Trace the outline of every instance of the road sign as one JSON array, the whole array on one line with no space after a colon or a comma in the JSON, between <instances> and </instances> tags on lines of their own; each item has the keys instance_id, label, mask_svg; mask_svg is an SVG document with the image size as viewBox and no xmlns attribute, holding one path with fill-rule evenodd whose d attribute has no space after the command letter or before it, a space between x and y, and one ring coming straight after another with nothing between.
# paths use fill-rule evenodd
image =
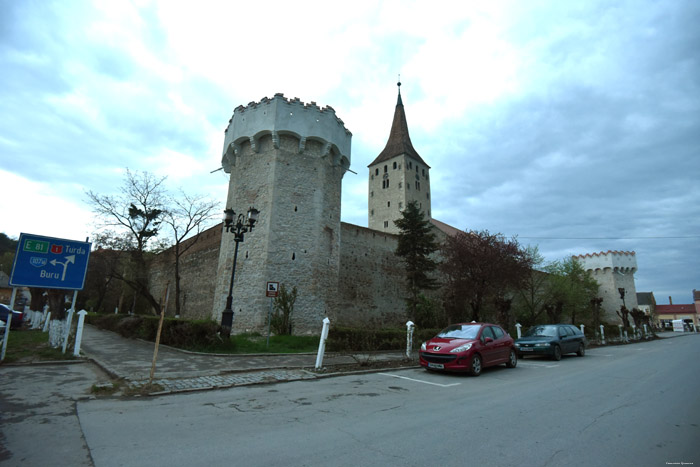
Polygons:
<instances>
[{"instance_id":1,"label":"road sign","mask_svg":"<svg viewBox=\"0 0 700 467\"><path fill-rule=\"evenodd\" d=\"M279 294L279 282L267 282L266 293L266 297L277 297Z\"/></svg>"},{"instance_id":2,"label":"road sign","mask_svg":"<svg viewBox=\"0 0 700 467\"><path fill-rule=\"evenodd\" d=\"M19 286L61 289L82 290L89 258L91 243L21 233L9 284L15 287Z\"/></svg>"}]
</instances>

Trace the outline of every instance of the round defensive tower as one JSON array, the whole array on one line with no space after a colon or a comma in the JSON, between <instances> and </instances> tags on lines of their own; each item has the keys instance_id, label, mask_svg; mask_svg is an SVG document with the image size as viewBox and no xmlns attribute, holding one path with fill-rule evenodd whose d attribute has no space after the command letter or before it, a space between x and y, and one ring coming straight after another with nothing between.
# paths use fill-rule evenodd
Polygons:
<instances>
[{"instance_id":1,"label":"round defensive tower","mask_svg":"<svg viewBox=\"0 0 700 467\"><path fill-rule=\"evenodd\" d=\"M281 282L290 290L297 286L298 294L292 319L295 333L318 332L323 318L333 311L331 307L338 291L341 199L342 178L350 166L351 134L329 106L320 109L314 102L306 105L297 98L290 100L278 93L271 99L266 98L236 108L225 132L222 162L223 170L230 175L226 206L238 213L246 213L251 206L261 211L253 231L246 234L239 248L233 292L234 333L266 329L270 299L265 296L267 281ZM223 231L217 271L213 316L219 321L225 306L231 275L234 250L234 235Z\"/></svg>"},{"instance_id":2,"label":"round defensive tower","mask_svg":"<svg viewBox=\"0 0 700 467\"><path fill-rule=\"evenodd\" d=\"M603 299L602 306L605 320L610 323L622 322L617 314L623 304L619 289L625 289L624 304L629 311L638 307L634 277L637 268L636 255L634 251L610 251L573 256L592 276L600 285L598 296Z\"/></svg>"}]
</instances>

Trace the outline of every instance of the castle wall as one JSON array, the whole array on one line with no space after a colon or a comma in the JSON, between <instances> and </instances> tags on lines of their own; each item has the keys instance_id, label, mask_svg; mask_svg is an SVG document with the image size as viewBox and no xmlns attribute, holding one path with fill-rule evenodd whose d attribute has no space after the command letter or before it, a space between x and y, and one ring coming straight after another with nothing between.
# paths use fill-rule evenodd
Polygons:
<instances>
[{"instance_id":1,"label":"castle wall","mask_svg":"<svg viewBox=\"0 0 700 467\"><path fill-rule=\"evenodd\" d=\"M181 317L191 319L210 319L213 303L215 278L218 261L221 237L222 225L219 224L202 232L196 241L191 238L182 243L182 248L188 248L181 256L180 261L181 289ZM170 285L170 290L167 311L167 316L174 316L176 311L175 296L174 254L172 248L158 255L149 271L150 289L153 296L162 299L165 295L166 286Z\"/></svg>"},{"instance_id":2,"label":"castle wall","mask_svg":"<svg viewBox=\"0 0 700 467\"><path fill-rule=\"evenodd\" d=\"M394 254L397 246L397 236L346 223L341 223L341 247L338 297L334 315L330 319L344 325L354 326L403 327L407 321L404 300L408 295L405 283L405 271L402 264Z\"/></svg>"}]
</instances>

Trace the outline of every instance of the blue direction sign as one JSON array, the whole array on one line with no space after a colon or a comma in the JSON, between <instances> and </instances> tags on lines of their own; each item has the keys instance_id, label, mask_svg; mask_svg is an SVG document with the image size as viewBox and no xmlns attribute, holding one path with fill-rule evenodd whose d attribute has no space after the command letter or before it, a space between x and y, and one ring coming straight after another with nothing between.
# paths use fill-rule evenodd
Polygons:
<instances>
[{"instance_id":1,"label":"blue direction sign","mask_svg":"<svg viewBox=\"0 0 700 467\"><path fill-rule=\"evenodd\" d=\"M9 282L11 286L19 286L79 290L83 288L89 258L91 243L21 233L18 245L12 272Z\"/></svg>"}]
</instances>

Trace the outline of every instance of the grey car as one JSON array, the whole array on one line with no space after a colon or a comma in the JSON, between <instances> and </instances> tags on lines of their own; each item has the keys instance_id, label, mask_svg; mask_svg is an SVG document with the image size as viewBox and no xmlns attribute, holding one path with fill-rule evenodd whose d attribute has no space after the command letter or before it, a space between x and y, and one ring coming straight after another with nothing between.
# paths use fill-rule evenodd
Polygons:
<instances>
[{"instance_id":1,"label":"grey car","mask_svg":"<svg viewBox=\"0 0 700 467\"><path fill-rule=\"evenodd\" d=\"M529 355L545 355L549 356L555 360L561 360L562 355L570 353L575 353L579 356L584 356L586 348L588 345L587 339L580 329L572 325L564 324L545 324L532 326L523 336L515 341L514 345L519 358Z\"/></svg>"}]
</instances>

